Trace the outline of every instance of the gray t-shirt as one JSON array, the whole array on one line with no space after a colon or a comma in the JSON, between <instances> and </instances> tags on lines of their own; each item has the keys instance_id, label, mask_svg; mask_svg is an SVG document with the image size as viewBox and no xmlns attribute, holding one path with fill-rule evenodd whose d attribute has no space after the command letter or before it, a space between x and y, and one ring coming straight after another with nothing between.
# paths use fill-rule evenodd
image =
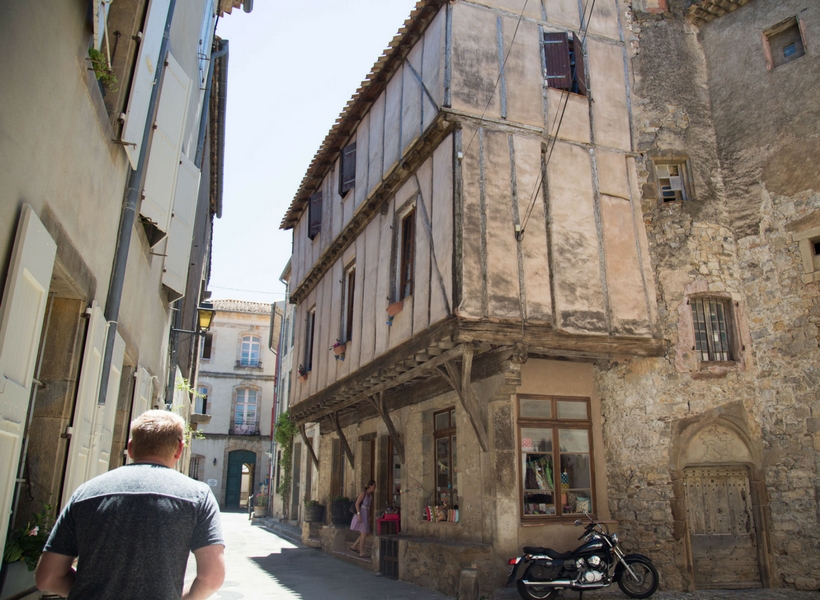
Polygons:
<instances>
[{"instance_id":1,"label":"gray t-shirt","mask_svg":"<svg viewBox=\"0 0 820 600\"><path fill-rule=\"evenodd\" d=\"M45 546L46 551L79 558L76 579L68 600L109 600L115 598L119 600L180 600L182 592L185 571L190 552L209 545L224 545L218 505L208 486L166 467L153 464L132 464L105 473L80 486L74 493L58 519Z\"/></svg>"}]
</instances>

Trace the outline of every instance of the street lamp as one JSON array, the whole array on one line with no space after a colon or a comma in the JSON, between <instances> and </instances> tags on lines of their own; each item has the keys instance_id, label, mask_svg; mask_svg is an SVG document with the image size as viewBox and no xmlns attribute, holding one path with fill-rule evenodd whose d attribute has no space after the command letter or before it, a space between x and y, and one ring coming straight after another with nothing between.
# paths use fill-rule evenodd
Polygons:
<instances>
[{"instance_id":1,"label":"street lamp","mask_svg":"<svg viewBox=\"0 0 820 600\"><path fill-rule=\"evenodd\" d=\"M212 302L202 302L197 309L198 317L198 328L196 331L171 328L172 332L193 334L196 335L203 335L211 328L215 312Z\"/></svg>"}]
</instances>

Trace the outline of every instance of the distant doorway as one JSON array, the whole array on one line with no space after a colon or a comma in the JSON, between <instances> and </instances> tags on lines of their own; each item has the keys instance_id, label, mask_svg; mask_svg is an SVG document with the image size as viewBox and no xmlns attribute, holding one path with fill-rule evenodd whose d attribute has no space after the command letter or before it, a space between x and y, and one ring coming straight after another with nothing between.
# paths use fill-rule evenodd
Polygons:
<instances>
[{"instance_id":1,"label":"distant doorway","mask_svg":"<svg viewBox=\"0 0 820 600\"><path fill-rule=\"evenodd\" d=\"M254 452L246 450L236 450L229 453L225 503L226 509L236 509L247 507L248 497L254 489L254 480L256 457Z\"/></svg>"}]
</instances>

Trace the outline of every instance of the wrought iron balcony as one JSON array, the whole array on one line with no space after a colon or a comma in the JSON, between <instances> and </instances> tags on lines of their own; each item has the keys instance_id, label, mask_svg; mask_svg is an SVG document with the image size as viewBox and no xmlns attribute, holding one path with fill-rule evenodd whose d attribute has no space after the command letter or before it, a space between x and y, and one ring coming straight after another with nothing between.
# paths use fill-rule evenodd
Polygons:
<instances>
[{"instance_id":1,"label":"wrought iron balcony","mask_svg":"<svg viewBox=\"0 0 820 600\"><path fill-rule=\"evenodd\" d=\"M245 359L247 360L237 360L235 364L235 369L262 369L262 362L259 360Z\"/></svg>"},{"instance_id":2,"label":"wrought iron balcony","mask_svg":"<svg viewBox=\"0 0 820 600\"><path fill-rule=\"evenodd\" d=\"M254 423L233 423L229 429L229 434L234 435L257 436L261 435L260 431L259 422Z\"/></svg>"}]
</instances>

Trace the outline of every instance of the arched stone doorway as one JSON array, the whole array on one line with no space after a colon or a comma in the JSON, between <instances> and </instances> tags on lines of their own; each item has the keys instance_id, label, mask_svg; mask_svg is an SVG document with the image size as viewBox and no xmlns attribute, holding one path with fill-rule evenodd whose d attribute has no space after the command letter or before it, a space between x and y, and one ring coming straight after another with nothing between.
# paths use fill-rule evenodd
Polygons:
<instances>
[{"instance_id":1,"label":"arched stone doorway","mask_svg":"<svg viewBox=\"0 0 820 600\"><path fill-rule=\"evenodd\" d=\"M256 460L256 453L248 450L234 450L229 453L226 485L225 508L230 509L236 509L247 507L247 497L254 489L254 479Z\"/></svg>"},{"instance_id":2,"label":"arched stone doorway","mask_svg":"<svg viewBox=\"0 0 820 600\"><path fill-rule=\"evenodd\" d=\"M685 573L689 589L745 589L770 585L767 548L767 498L759 454L749 435L744 418L731 414L743 410L736 405L679 424L672 453L674 531L678 546L677 564Z\"/></svg>"}]
</instances>

